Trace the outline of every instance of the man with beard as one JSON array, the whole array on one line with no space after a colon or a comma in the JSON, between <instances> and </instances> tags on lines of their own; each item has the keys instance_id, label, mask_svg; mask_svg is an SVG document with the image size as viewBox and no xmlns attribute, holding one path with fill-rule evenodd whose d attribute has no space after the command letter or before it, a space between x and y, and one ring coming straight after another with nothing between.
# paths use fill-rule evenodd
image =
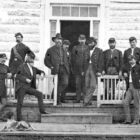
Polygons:
<instances>
[{"instance_id":1,"label":"man with beard","mask_svg":"<svg viewBox=\"0 0 140 140\"><path fill-rule=\"evenodd\" d=\"M97 76L101 76L103 65L103 53L101 49L97 47L96 48L97 42L97 41L94 37L90 37L87 41L88 46L89 46L87 59L86 61L87 66L84 68L86 68L85 79L85 84L86 94L84 98L84 104L85 106L89 104L90 104L90 102L92 98L92 96L96 88L97 80Z\"/></svg>"},{"instance_id":2,"label":"man with beard","mask_svg":"<svg viewBox=\"0 0 140 140\"><path fill-rule=\"evenodd\" d=\"M45 56L44 63L50 70L51 68L51 74L55 75L58 74L58 100L57 98L58 104L62 104L60 103L65 102L64 99L65 89L66 89L68 85L69 69L69 61L67 56L67 52L63 47L62 42L63 44L63 37L62 39L61 34L57 33L55 38L54 36L52 39L54 41L55 45L48 49Z\"/></svg>"},{"instance_id":3,"label":"man with beard","mask_svg":"<svg viewBox=\"0 0 140 140\"><path fill-rule=\"evenodd\" d=\"M17 44L16 46L11 49L11 54L9 62L9 66L10 70L13 75L16 74L17 70L18 67L22 64L23 64L26 54L27 54L31 52L33 53L30 49L30 48L26 46L26 45L22 43L23 39L23 35L20 33L16 33L15 36Z\"/></svg>"},{"instance_id":4,"label":"man with beard","mask_svg":"<svg viewBox=\"0 0 140 140\"><path fill-rule=\"evenodd\" d=\"M122 52L119 50L114 47L116 47L116 43L115 38L110 38L108 42L110 49L107 50L103 52L103 56L104 56L103 60L104 60L103 74L112 75L119 75L119 77L122 77ZM114 100L115 96L115 80L109 80L109 85L108 83L107 85L108 81L106 80L105 80L106 91L105 93L106 93L105 98L109 97L110 100L111 96L111 93L113 93L113 97L112 97ZM109 91L109 93L107 93L107 91ZM106 86L108 85L108 87ZM108 88L108 90L107 89Z\"/></svg>"},{"instance_id":5,"label":"man with beard","mask_svg":"<svg viewBox=\"0 0 140 140\"><path fill-rule=\"evenodd\" d=\"M80 103L81 98L81 94L82 92L84 96L85 94L85 68L87 65L86 59L88 51L88 46L84 43L86 42L86 38L84 34L80 34L79 39L78 37L79 44L73 47L72 54L72 69L74 76L75 74L76 82L76 91L77 97L76 102L79 103Z\"/></svg>"},{"instance_id":6,"label":"man with beard","mask_svg":"<svg viewBox=\"0 0 140 140\"><path fill-rule=\"evenodd\" d=\"M137 43L137 39L135 37L131 37L130 36L129 41L131 47L129 49L125 50L123 60L124 65L128 67L130 66L129 59L127 58L131 55L135 57L136 59L136 63L139 64L140 64L140 47L139 49L136 45Z\"/></svg>"}]
</instances>

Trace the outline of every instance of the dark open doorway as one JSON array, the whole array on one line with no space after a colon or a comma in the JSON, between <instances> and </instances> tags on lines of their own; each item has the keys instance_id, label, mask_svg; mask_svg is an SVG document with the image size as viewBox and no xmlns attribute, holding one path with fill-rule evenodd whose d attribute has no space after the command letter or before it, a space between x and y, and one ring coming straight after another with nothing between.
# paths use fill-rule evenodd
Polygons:
<instances>
[{"instance_id":1,"label":"dark open doorway","mask_svg":"<svg viewBox=\"0 0 140 140\"><path fill-rule=\"evenodd\" d=\"M71 42L70 49L68 50L72 51L74 45L75 46L77 43L78 45L78 38L80 34L85 34L87 38L88 36L89 38L90 30L90 21L61 21L61 34L64 39L68 39ZM75 92L75 76L72 74L70 74L69 84L68 88L68 92Z\"/></svg>"}]
</instances>

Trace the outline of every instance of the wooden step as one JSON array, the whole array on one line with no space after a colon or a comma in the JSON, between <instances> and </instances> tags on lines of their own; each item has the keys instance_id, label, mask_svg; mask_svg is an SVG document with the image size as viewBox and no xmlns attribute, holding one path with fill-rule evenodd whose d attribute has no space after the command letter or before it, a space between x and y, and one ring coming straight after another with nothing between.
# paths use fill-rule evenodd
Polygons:
<instances>
[{"instance_id":1,"label":"wooden step","mask_svg":"<svg viewBox=\"0 0 140 140\"><path fill-rule=\"evenodd\" d=\"M111 114L103 113L54 113L50 114L43 114L41 117L41 122L44 123L56 123L61 124L59 123L66 124L111 124L112 122L112 116Z\"/></svg>"}]
</instances>

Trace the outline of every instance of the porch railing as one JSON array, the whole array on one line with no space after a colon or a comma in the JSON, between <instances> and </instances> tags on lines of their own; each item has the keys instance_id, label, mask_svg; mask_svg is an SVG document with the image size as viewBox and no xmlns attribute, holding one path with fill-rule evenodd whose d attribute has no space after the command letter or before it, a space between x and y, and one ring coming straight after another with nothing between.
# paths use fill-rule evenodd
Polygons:
<instances>
[{"instance_id":1,"label":"porch railing","mask_svg":"<svg viewBox=\"0 0 140 140\"><path fill-rule=\"evenodd\" d=\"M44 103L52 103L54 106L57 105L57 75L48 75L43 78L41 78L41 77L37 75L36 85L37 89L43 93L43 99ZM7 89L7 94L8 102L16 102L15 93L15 81L11 79L6 79L5 82ZM36 104L37 100L34 96L28 95L27 94L24 98L24 102L31 103L35 102Z\"/></svg>"},{"instance_id":2,"label":"porch railing","mask_svg":"<svg viewBox=\"0 0 140 140\"><path fill-rule=\"evenodd\" d=\"M97 105L99 108L101 104L122 104L122 101L124 98L125 93L126 89L126 84L124 79L119 79L119 77L114 75L104 75L106 76L98 77L98 82L97 97Z\"/></svg>"}]
</instances>

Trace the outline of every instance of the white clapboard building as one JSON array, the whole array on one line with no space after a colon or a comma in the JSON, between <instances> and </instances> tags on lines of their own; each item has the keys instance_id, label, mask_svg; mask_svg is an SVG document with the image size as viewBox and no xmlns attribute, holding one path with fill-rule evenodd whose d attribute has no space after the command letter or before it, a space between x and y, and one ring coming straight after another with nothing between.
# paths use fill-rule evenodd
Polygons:
<instances>
[{"instance_id":1,"label":"white clapboard building","mask_svg":"<svg viewBox=\"0 0 140 140\"><path fill-rule=\"evenodd\" d=\"M140 46L140 0L4 0L6 1L1 1L0 8L0 52L6 52L9 57L11 48L15 45L15 41L14 34L17 32L21 32L24 36L24 43L30 47L36 54L39 60L35 63L41 68L44 69L48 72L47 68L45 68L43 60L47 49L52 45L51 37L57 33L61 33L63 37L69 39L73 43L75 42L79 34L82 33L86 34L86 36L94 36L98 38L98 46L104 50L108 48L108 44L107 44L109 37L115 37L117 41L117 48L123 51L130 46L129 45L128 38L131 36L135 36L138 40L138 46Z\"/></svg>"}]
</instances>

